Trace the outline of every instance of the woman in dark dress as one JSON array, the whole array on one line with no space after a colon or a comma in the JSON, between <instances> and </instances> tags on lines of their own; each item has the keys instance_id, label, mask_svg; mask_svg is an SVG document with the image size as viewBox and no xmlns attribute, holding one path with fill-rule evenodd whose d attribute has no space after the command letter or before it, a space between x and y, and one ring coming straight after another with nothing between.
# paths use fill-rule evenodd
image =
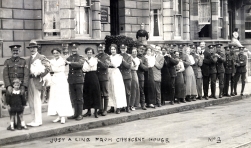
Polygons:
<instances>
[{"instance_id":1,"label":"woman in dark dress","mask_svg":"<svg viewBox=\"0 0 251 148\"><path fill-rule=\"evenodd\" d=\"M180 101L184 102L185 96L185 86L184 82L183 71L185 70L184 66L183 61L179 58L179 62L176 66L176 70L177 76L175 78L175 97L177 100L178 105L180 102ZM180 57L179 56L179 52L177 51L174 52L174 53L176 57Z\"/></svg>"},{"instance_id":2,"label":"woman in dark dress","mask_svg":"<svg viewBox=\"0 0 251 148\"><path fill-rule=\"evenodd\" d=\"M147 46L146 51L145 59L146 58L148 62L148 71L145 72L145 96L147 105L148 106L146 107L155 108L154 104L156 104L155 86L154 75L153 77L153 72L152 68L154 67L155 63L155 56L151 53L153 53L153 50L151 46Z\"/></svg>"},{"instance_id":3,"label":"woman in dark dress","mask_svg":"<svg viewBox=\"0 0 251 148\"><path fill-rule=\"evenodd\" d=\"M97 69L98 59L94 57L93 58L94 53L94 49L93 49L89 47L85 49L85 54L87 54L87 58L84 59L83 71L86 73L85 76L84 83L83 98L84 100L83 109L88 109L87 113L83 115L84 117L91 116L91 108L94 108L95 110L94 114L95 118L98 118L97 113L97 109L101 109L101 98L100 87L98 78L96 74Z\"/></svg>"}]
</instances>

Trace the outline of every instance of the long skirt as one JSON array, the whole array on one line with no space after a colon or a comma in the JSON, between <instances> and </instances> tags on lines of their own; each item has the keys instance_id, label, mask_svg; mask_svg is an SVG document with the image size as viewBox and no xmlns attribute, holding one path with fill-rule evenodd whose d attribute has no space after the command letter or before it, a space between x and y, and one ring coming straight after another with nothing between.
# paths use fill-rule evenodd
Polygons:
<instances>
[{"instance_id":1,"label":"long skirt","mask_svg":"<svg viewBox=\"0 0 251 148\"><path fill-rule=\"evenodd\" d=\"M135 107L139 106L140 98L139 82L138 79L137 72L132 70L131 72L132 76L131 87L131 95L130 106L135 106Z\"/></svg>"},{"instance_id":2,"label":"long skirt","mask_svg":"<svg viewBox=\"0 0 251 148\"><path fill-rule=\"evenodd\" d=\"M175 78L175 98L181 99L179 98L185 98L185 86L184 82L183 73L181 72L179 72Z\"/></svg>"},{"instance_id":3,"label":"long skirt","mask_svg":"<svg viewBox=\"0 0 251 148\"><path fill-rule=\"evenodd\" d=\"M62 117L65 116L71 116L73 115L73 111L70 98L69 90L69 86L64 72L59 72L61 73L56 73L52 76L51 77L50 92L50 96L48 104L48 110L47 114L50 115L57 115L57 114Z\"/></svg>"},{"instance_id":4,"label":"long skirt","mask_svg":"<svg viewBox=\"0 0 251 148\"><path fill-rule=\"evenodd\" d=\"M185 86L186 84L186 95L197 95L196 79L195 76L194 72L191 66L188 66L185 71L186 82Z\"/></svg>"},{"instance_id":5,"label":"long skirt","mask_svg":"<svg viewBox=\"0 0 251 148\"><path fill-rule=\"evenodd\" d=\"M108 105L111 106L113 106L115 109L118 108L126 107L127 106L127 102L126 97L125 88L122 75L119 69L117 68L110 68L108 69L109 75L109 85L108 89L109 95L109 101Z\"/></svg>"},{"instance_id":6,"label":"long skirt","mask_svg":"<svg viewBox=\"0 0 251 148\"><path fill-rule=\"evenodd\" d=\"M83 101L84 99L83 109L88 109L92 108L96 109L100 109L102 108L101 103L101 94L100 89L99 80L96 74L96 71L90 71L92 72L87 72L85 75L84 85L83 94Z\"/></svg>"},{"instance_id":7,"label":"long skirt","mask_svg":"<svg viewBox=\"0 0 251 148\"><path fill-rule=\"evenodd\" d=\"M145 93L146 103L149 104L156 104L155 86L154 75L153 77L153 72L152 68L148 68L148 70L149 71L145 72L145 89L144 87Z\"/></svg>"}]
</instances>

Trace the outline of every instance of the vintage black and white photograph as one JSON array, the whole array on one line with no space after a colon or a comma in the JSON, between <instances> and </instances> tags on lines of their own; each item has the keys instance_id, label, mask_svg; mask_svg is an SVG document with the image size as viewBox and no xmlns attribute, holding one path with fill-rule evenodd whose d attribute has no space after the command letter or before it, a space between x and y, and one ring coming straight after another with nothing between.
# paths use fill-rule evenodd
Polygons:
<instances>
[{"instance_id":1,"label":"vintage black and white photograph","mask_svg":"<svg viewBox=\"0 0 251 148\"><path fill-rule=\"evenodd\" d=\"M251 19L251 0L0 0L0 148L94 148L98 147L109 148L251 148Z\"/></svg>"}]
</instances>

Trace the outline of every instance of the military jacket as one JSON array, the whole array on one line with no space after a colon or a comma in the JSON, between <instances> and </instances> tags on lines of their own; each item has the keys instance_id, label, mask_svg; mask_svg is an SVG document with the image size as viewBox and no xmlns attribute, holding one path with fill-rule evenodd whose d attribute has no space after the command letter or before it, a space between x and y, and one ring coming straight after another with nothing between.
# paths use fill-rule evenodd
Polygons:
<instances>
[{"instance_id":1,"label":"military jacket","mask_svg":"<svg viewBox=\"0 0 251 148\"><path fill-rule=\"evenodd\" d=\"M220 55L220 59L219 57L216 63L217 74L218 73L225 73L224 63L226 60L225 54L221 53L217 53Z\"/></svg>"},{"instance_id":2,"label":"military jacket","mask_svg":"<svg viewBox=\"0 0 251 148\"><path fill-rule=\"evenodd\" d=\"M226 54L226 61L224 62L225 72L226 74L230 74L235 73L235 57L234 56L230 54Z\"/></svg>"},{"instance_id":3,"label":"military jacket","mask_svg":"<svg viewBox=\"0 0 251 148\"><path fill-rule=\"evenodd\" d=\"M109 62L111 61L109 55L105 54L107 53L101 53L103 54L99 54L96 56L100 61L98 62L97 69L97 75L99 79L99 81L108 81L108 74Z\"/></svg>"},{"instance_id":4,"label":"military jacket","mask_svg":"<svg viewBox=\"0 0 251 148\"><path fill-rule=\"evenodd\" d=\"M74 55L69 56L66 60L72 63L69 65L68 82L69 84L73 84L84 83L83 71L82 70L83 65L84 61L82 59L84 58L78 54L74 54Z\"/></svg>"},{"instance_id":5,"label":"military jacket","mask_svg":"<svg viewBox=\"0 0 251 148\"><path fill-rule=\"evenodd\" d=\"M238 54L238 56L236 62L238 65L239 63L239 67L237 64L236 69L236 73L243 73L247 72L246 66L247 62L247 56L242 54Z\"/></svg>"},{"instance_id":6,"label":"military jacket","mask_svg":"<svg viewBox=\"0 0 251 148\"><path fill-rule=\"evenodd\" d=\"M15 58L11 57L13 58L8 59L4 62L3 77L4 83L6 87L11 86L12 86L12 81L16 78L20 79L22 83L23 86L28 87L29 75L28 65L26 64L26 60L24 59L19 57Z\"/></svg>"}]
</instances>

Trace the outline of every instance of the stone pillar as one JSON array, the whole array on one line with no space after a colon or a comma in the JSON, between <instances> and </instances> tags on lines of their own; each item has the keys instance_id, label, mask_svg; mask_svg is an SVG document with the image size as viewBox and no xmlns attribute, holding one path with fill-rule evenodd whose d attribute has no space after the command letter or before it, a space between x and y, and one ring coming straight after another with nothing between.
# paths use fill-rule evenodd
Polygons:
<instances>
[{"instance_id":1,"label":"stone pillar","mask_svg":"<svg viewBox=\"0 0 251 148\"><path fill-rule=\"evenodd\" d=\"M189 0L183 0L183 40L190 40L190 30L189 25L190 27L189 14Z\"/></svg>"},{"instance_id":2,"label":"stone pillar","mask_svg":"<svg viewBox=\"0 0 251 148\"><path fill-rule=\"evenodd\" d=\"M228 0L223 0L223 39L228 39L229 30L228 29L229 20L228 7Z\"/></svg>"},{"instance_id":3,"label":"stone pillar","mask_svg":"<svg viewBox=\"0 0 251 148\"><path fill-rule=\"evenodd\" d=\"M218 4L219 6L218 0L211 0L211 13L212 17L211 24L211 32L212 30L211 34L211 38L214 39L218 39L218 21L219 23L218 18Z\"/></svg>"},{"instance_id":4,"label":"stone pillar","mask_svg":"<svg viewBox=\"0 0 251 148\"><path fill-rule=\"evenodd\" d=\"M173 31L174 33L173 29L174 31L173 25L174 19L173 4L173 0L163 0L163 32L164 40L172 40L173 38L173 34L174 36Z\"/></svg>"},{"instance_id":5,"label":"stone pillar","mask_svg":"<svg viewBox=\"0 0 251 148\"><path fill-rule=\"evenodd\" d=\"M74 10L75 6L75 0L60 0L60 9L59 13L60 19L60 33L61 39L68 39L75 38L75 30L74 32L75 26L75 21L74 23L75 14Z\"/></svg>"},{"instance_id":6,"label":"stone pillar","mask_svg":"<svg viewBox=\"0 0 251 148\"><path fill-rule=\"evenodd\" d=\"M101 39L101 10L100 12L101 8L100 0L92 0L92 25L89 26L92 26L92 38L95 39Z\"/></svg>"},{"instance_id":7,"label":"stone pillar","mask_svg":"<svg viewBox=\"0 0 251 148\"><path fill-rule=\"evenodd\" d=\"M199 39L198 30L199 27L198 22L199 17L198 16L198 0L190 0L190 36L191 40L195 40Z\"/></svg>"}]
</instances>

